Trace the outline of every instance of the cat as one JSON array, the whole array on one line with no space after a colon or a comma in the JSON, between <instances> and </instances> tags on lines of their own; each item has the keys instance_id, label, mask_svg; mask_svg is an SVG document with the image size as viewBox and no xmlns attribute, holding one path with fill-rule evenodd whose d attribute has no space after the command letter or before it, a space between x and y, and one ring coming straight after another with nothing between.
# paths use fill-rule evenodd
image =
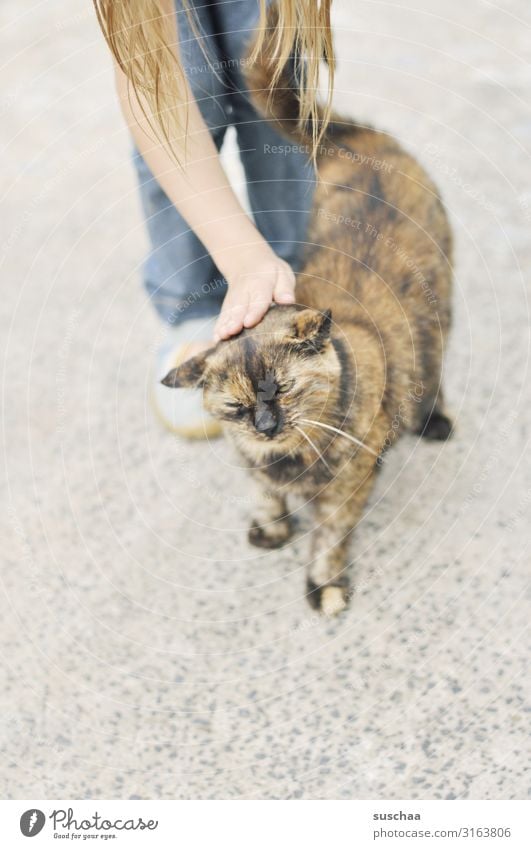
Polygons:
<instances>
[{"instance_id":1,"label":"cat","mask_svg":"<svg viewBox=\"0 0 531 849\"><path fill-rule=\"evenodd\" d=\"M312 606L329 616L341 612L349 603L348 553L351 534L361 517L383 457L405 429L429 439L445 440L452 434L452 424L445 411L441 383L443 353L451 320L452 238L446 212L434 185L420 165L388 134L333 115L317 152L318 179L302 268L297 275L295 306L272 306L259 325L192 358L167 374L162 383L174 387L203 387L205 409L224 423L224 431L233 441L264 494L250 524L249 541L262 548L277 548L288 542L294 529L286 497L295 492L311 505L315 519L306 594ZM309 146L309 134L298 127L298 102L292 79L286 79L271 97L266 46L262 55L246 72L253 102L292 143Z\"/></svg>"}]
</instances>

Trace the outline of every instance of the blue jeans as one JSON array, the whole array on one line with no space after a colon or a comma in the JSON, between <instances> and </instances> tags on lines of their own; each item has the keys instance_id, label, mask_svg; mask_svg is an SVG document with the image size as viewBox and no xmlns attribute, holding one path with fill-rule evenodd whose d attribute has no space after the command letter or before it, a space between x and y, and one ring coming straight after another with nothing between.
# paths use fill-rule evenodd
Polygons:
<instances>
[{"instance_id":1,"label":"blue jeans","mask_svg":"<svg viewBox=\"0 0 531 849\"><path fill-rule=\"evenodd\" d=\"M193 0L199 27L199 38L191 28L186 15L176 0L176 10L182 63L193 93L204 119L219 151L228 126L234 126L246 179L249 200L255 225L277 254L296 270L307 227L315 182L314 171L305 154L299 152L271 153L268 146L282 145L286 149L286 142L254 109L246 92L241 60L246 54L249 41L258 19L258 0ZM172 324L191 318L208 317L218 314L226 291L226 283L210 256L155 180L142 156L136 151L134 161L139 181L142 204L150 241L150 251L144 265L144 281L149 296L162 319Z\"/></svg>"}]
</instances>

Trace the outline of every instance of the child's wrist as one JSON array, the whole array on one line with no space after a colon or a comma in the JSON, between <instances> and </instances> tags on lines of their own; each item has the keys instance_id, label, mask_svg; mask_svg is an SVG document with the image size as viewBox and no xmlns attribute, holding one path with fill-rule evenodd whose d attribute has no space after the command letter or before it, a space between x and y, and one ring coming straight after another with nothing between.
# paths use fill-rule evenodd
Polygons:
<instances>
[{"instance_id":1,"label":"child's wrist","mask_svg":"<svg viewBox=\"0 0 531 849\"><path fill-rule=\"evenodd\" d=\"M257 234L258 238L255 242L238 243L231 246L225 246L218 256L213 256L217 266L229 284L242 275L258 269L261 265L276 260L276 254L265 240Z\"/></svg>"}]
</instances>

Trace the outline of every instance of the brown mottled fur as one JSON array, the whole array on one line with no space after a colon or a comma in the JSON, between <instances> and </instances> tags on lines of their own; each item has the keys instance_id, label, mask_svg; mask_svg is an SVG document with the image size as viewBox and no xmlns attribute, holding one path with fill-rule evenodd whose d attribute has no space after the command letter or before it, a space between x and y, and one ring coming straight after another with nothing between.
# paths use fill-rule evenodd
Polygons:
<instances>
[{"instance_id":1,"label":"brown mottled fur","mask_svg":"<svg viewBox=\"0 0 531 849\"><path fill-rule=\"evenodd\" d=\"M272 307L260 325L186 363L166 377L167 386L203 385L206 408L226 422L226 428L264 492L263 503L253 519L248 539L255 545L270 548L285 544L293 531L285 496L294 491L310 502L316 516L312 559L308 576L309 601L326 613L337 613L349 599L347 570L349 537L361 516L374 481L379 459L405 428L429 438L445 439L452 429L444 413L441 386L442 354L450 322L451 268L451 237L445 212L434 185L416 161L389 135L334 117L318 154L319 175L303 268L297 278L297 307ZM249 69L249 87L259 108L272 110L280 129L294 142L307 143L306 135L296 128L297 104L288 80L270 104L266 59ZM363 448L335 432L301 421L305 419L335 427L365 443ZM259 418L263 412L270 431L265 433Z\"/></svg>"}]
</instances>

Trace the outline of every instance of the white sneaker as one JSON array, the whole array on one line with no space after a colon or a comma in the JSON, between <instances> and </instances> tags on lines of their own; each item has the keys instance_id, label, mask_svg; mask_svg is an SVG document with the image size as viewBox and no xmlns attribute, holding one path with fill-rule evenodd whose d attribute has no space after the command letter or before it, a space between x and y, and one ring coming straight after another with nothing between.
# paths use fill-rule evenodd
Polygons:
<instances>
[{"instance_id":1,"label":"white sneaker","mask_svg":"<svg viewBox=\"0 0 531 849\"><path fill-rule=\"evenodd\" d=\"M179 388L175 389L163 385L160 381L171 370L186 360L190 345L202 341L209 341L213 339L215 319L194 319L181 323L175 328L170 329L167 341L161 346L156 359L152 392L152 402L158 418L167 429L182 437L190 439L212 439L220 436L222 431L220 423L209 415L203 408L203 393L201 389Z\"/></svg>"}]
</instances>

